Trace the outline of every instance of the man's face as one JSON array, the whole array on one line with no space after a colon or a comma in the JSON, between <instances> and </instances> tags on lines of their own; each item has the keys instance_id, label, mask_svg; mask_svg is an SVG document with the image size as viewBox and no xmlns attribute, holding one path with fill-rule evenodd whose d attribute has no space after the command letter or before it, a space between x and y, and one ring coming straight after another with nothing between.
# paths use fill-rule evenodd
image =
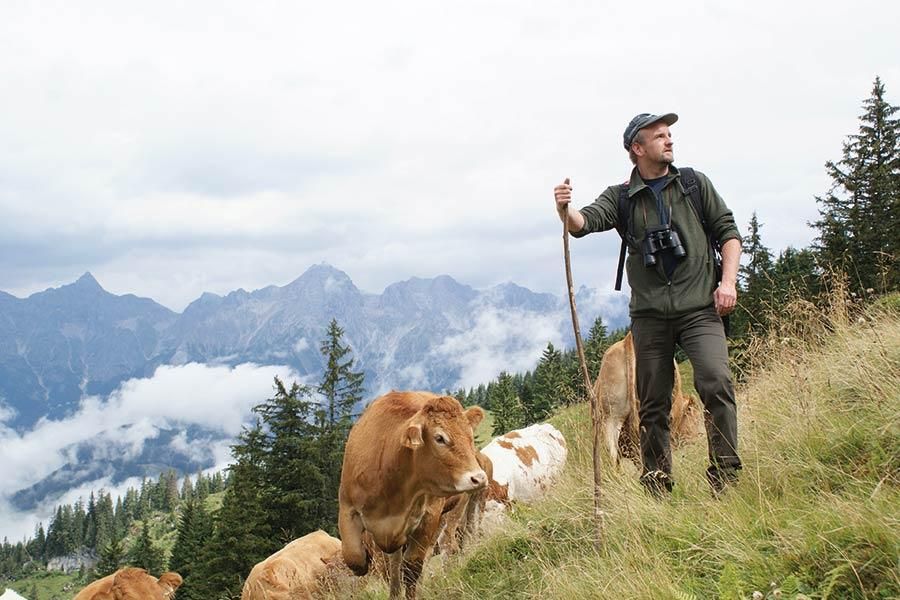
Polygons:
<instances>
[{"instance_id":1,"label":"man's face","mask_svg":"<svg viewBox=\"0 0 900 600\"><path fill-rule=\"evenodd\" d=\"M674 163L673 143L671 134L668 125L662 122L658 122L640 130L638 136L636 136L635 141L637 148L633 147L636 155L653 163L660 164L670 164Z\"/></svg>"}]
</instances>

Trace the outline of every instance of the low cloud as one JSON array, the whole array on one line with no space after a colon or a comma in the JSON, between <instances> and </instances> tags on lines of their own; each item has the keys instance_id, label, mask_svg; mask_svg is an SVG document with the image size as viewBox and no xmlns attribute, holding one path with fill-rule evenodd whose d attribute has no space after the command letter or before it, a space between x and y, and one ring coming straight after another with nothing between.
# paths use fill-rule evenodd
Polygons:
<instances>
[{"instance_id":1,"label":"low cloud","mask_svg":"<svg viewBox=\"0 0 900 600\"><path fill-rule=\"evenodd\" d=\"M532 369L536 364L548 342L561 347L563 337L561 332L563 313L546 315L525 311L501 311L492 307L486 307L477 317L473 327L462 333L449 336L432 352L452 365L460 367L460 376L454 387L469 387L491 381L502 371L521 372Z\"/></svg>"},{"instance_id":2,"label":"low cloud","mask_svg":"<svg viewBox=\"0 0 900 600\"><path fill-rule=\"evenodd\" d=\"M77 412L64 420L54 421L43 419L29 432L21 434L0 425L0 462L4 467L3 487L0 491L0 532L13 539L32 534L38 521L43 521L46 527L55 505L73 501L101 488L112 489L109 477L87 482L29 513L16 512L9 502L10 495L43 480L65 465L79 463L76 454L79 445L90 445L96 458L103 458L103 448L116 448L118 460L139 455L147 441L156 438L162 429L182 430L192 426L204 428L220 435L222 439L205 448L192 448L185 433L179 433L170 444L171 448L190 457L198 456L211 457L220 469L230 461L229 445L251 415L251 408L272 395L273 378L278 376L287 382L303 380L287 367L244 364L233 367L192 364L159 367L151 378L130 380L124 383L105 401L97 397L86 397ZM116 490L126 490L127 483L114 486Z\"/></svg>"}]
</instances>

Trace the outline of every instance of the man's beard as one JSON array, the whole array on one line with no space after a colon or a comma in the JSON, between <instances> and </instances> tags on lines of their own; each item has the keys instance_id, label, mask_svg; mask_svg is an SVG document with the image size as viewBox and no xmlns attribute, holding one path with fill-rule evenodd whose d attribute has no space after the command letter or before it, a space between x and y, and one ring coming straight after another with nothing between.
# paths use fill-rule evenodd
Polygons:
<instances>
[{"instance_id":1,"label":"man's beard","mask_svg":"<svg viewBox=\"0 0 900 600\"><path fill-rule=\"evenodd\" d=\"M660 165L669 165L674 163L674 153L670 153L662 152L656 162Z\"/></svg>"}]
</instances>

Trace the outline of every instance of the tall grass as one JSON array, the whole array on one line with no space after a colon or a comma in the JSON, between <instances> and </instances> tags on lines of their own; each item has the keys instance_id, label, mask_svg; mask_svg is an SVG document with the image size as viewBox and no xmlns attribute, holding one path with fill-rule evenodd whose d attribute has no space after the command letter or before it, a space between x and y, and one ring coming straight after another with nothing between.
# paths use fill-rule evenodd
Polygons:
<instances>
[{"instance_id":1,"label":"tall grass","mask_svg":"<svg viewBox=\"0 0 900 600\"><path fill-rule=\"evenodd\" d=\"M423 598L643 598L654 599L833 598L900 598L900 311L896 297L867 310L854 310L838 290L832 303L822 309L800 301L787 306L771 335L754 341L752 374L738 392L740 452L745 465L739 484L717 500L712 497L705 481L706 449L702 440L678 449L674 456L676 487L672 497L661 502L648 497L637 483L637 469L628 463L618 471L605 464L603 473L604 537L601 552L593 547L591 441L588 408L583 405L566 409L550 419L569 440L569 463L557 485L540 504L514 508L507 522L455 557L431 559L419 588ZM370 587L366 597L383 598L383 587Z\"/></svg>"}]
</instances>

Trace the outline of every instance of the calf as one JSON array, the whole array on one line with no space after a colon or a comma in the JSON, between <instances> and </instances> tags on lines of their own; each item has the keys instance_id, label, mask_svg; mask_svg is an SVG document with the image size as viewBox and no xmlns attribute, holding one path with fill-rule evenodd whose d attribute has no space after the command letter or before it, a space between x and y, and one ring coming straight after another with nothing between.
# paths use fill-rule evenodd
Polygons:
<instances>
[{"instance_id":1,"label":"calf","mask_svg":"<svg viewBox=\"0 0 900 600\"><path fill-rule=\"evenodd\" d=\"M632 335L629 331L624 339L612 345L605 353L602 360L599 374L594 384L594 396L599 404L596 414L601 415L603 434L608 452L614 464L618 464L621 457L639 458L639 417L635 378L635 356ZM702 428L702 412L693 396L683 394L681 388L681 377L677 365L673 362L674 382L670 415L670 427L673 445L696 436Z\"/></svg>"}]
</instances>

